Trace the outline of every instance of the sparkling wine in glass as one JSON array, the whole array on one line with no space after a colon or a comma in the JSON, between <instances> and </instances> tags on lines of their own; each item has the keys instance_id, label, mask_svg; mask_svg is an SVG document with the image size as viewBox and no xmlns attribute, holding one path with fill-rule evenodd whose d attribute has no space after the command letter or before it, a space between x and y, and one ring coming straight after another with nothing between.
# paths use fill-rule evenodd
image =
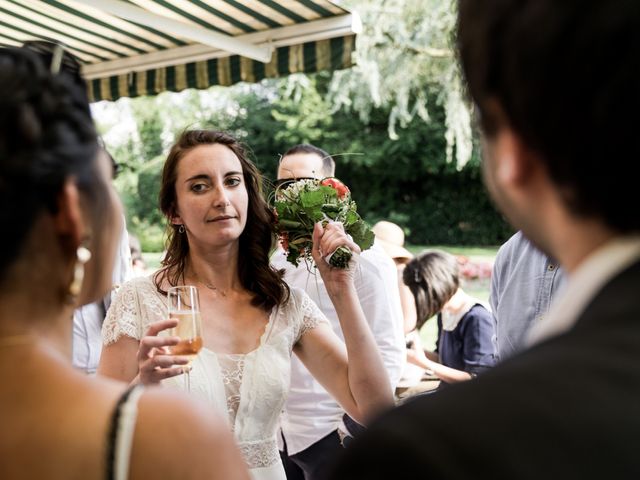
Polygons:
<instances>
[{"instance_id":1,"label":"sparkling wine in glass","mask_svg":"<svg viewBox=\"0 0 640 480\"><path fill-rule=\"evenodd\" d=\"M189 374L191 362L196 356L203 346L201 318L199 303L198 291L195 286L178 286L169 288L168 295L168 309L169 317L178 320L178 325L170 331L170 335L179 337L180 340L178 344L169 348L170 354L175 355L188 356L190 360L186 367L184 376L185 380L185 389L190 392L190 374Z\"/></svg>"}]
</instances>

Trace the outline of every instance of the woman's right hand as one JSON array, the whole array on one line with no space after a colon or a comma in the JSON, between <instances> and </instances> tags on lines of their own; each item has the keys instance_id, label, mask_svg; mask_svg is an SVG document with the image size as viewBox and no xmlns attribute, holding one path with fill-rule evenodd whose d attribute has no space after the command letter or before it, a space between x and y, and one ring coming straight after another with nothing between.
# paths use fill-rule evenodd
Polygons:
<instances>
[{"instance_id":1,"label":"woman's right hand","mask_svg":"<svg viewBox=\"0 0 640 480\"><path fill-rule=\"evenodd\" d=\"M177 345L180 338L173 336L157 336L160 332L177 326L178 322L176 319L168 319L155 322L150 325L144 337L140 340L137 357L138 363L138 381L144 385L159 384L161 380L179 375L185 373L185 367L189 362L189 358L185 356L173 355L169 353L169 347Z\"/></svg>"}]
</instances>

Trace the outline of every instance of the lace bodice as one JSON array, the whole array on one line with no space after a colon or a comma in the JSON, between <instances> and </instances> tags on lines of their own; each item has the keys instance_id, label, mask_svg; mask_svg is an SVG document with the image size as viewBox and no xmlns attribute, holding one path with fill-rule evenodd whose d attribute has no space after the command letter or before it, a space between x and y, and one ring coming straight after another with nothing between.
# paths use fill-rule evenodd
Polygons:
<instances>
[{"instance_id":1,"label":"lace bodice","mask_svg":"<svg viewBox=\"0 0 640 480\"><path fill-rule=\"evenodd\" d=\"M284 479L284 472L281 466L277 448L276 437L280 414L289 389L290 363L293 347L305 332L323 322L328 323L323 314L303 290L292 288L290 298L285 304L275 307L269 317L268 323L256 349L246 354L217 354L205 347L194 361L191 373L191 390L193 394L206 400L227 419L240 449L253 473L254 478ZM113 343L123 336L141 339L151 323L167 318L166 298L158 293L151 277L140 277L125 283L121 288L108 311L103 327L103 340L105 344ZM163 381L164 386L181 389L185 383L180 376ZM278 465L282 474L265 476L254 474L262 469Z\"/></svg>"},{"instance_id":2,"label":"lace bodice","mask_svg":"<svg viewBox=\"0 0 640 480\"><path fill-rule=\"evenodd\" d=\"M233 430L235 425L235 421L241 397L240 392L244 369L245 355L239 354L218 354L218 361L220 365L222 379L225 390L228 417L230 421Z\"/></svg>"}]
</instances>

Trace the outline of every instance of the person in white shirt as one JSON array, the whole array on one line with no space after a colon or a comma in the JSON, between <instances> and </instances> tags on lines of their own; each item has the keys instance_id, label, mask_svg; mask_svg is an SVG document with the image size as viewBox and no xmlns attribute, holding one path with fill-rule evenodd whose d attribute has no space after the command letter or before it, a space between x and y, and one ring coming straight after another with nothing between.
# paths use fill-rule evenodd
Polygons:
<instances>
[{"instance_id":1,"label":"person in white shirt","mask_svg":"<svg viewBox=\"0 0 640 480\"><path fill-rule=\"evenodd\" d=\"M281 418L281 453L288 480L297 479L313 480L323 478L327 467L343 447L342 443L362 428L346 415L344 411L332 397L312 376L298 359L292 357L291 387ZM376 243L360 255L359 270L355 275L355 285L360 303L379 349L390 381L390 391L394 390L402 372L406 359L403 325L403 318L397 282L396 267L380 245ZM279 165L277 186L299 179L332 177L335 173L335 162L327 152L312 145L305 144L292 147L283 156ZM285 252L280 247L272 256L273 267L285 270L285 280L290 285L304 289L330 321L336 334L343 338L337 315L320 276L313 273L303 261L297 268L287 262Z\"/></svg>"},{"instance_id":2,"label":"person in white shirt","mask_svg":"<svg viewBox=\"0 0 640 480\"><path fill-rule=\"evenodd\" d=\"M74 311L73 324L72 363L75 368L89 375L95 374L99 363L102 347L102 325L108 309L119 285L130 279L132 275L132 267L129 247L128 236L123 217L123 225L115 265L112 276L112 290L99 301L80 307Z\"/></svg>"},{"instance_id":3,"label":"person in white shirt","mask_svg":"<svg viewBox=\"0 0 640 480\"><path fill-rule=\"evenodd\" d=\"M114 294L119 285L130 279L132 275L132 264L129 243L129 237L126 227L126 219L122 214L122 228L112 276L112 289L101 300L79 307L74 311L73 320L72 363L76 369L89 375L95 375L98 366L102 349L102 325ZM112 179L116 177L118 172L118 165L107 149L102 149L110 160L113 168Z\"/></svg>"}]
</instances>

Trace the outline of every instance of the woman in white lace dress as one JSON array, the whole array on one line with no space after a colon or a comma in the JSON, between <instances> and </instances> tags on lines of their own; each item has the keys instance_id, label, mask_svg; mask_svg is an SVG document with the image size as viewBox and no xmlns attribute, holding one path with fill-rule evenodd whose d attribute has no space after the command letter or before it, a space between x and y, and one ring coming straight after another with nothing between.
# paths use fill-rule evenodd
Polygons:
<instances>
[{"instance_id":1,"label":"woman in white lace dress","mask_svg":"<svg viewBox=\"0 0 640 480\"><path fill-rule=\"evenodd\" d=\"M221 132L198 130L184 132L173 147L164 166L160 196L161 209L171 224L164 268L154 275L135 279L123 286L107 315L103 329L104 346L99 373L130 382L150 384L161 382L181 389L184 359L166 354L165 348L178 340L159 333L176 324L167 314L166 291L172 285L191 284L199 287L203 326L204 348L192 365L191 388L193 394L207 399L215 409L225 413L254 479L267 480L285 480L276 442L279 416L289 388L290 357L293 351L353 418L364 424L373 415L392 404L392 392L376 347L363 315L353 287L353 268L344 270L332 269L322 260L321 252L331 252L343 244L356 252L360 249L348 238L340 224L316 227L313 257L337 310L345 336L346 346L337 338L321 312L302 290L289 288L269 263L269 253L273 240L274 215L262 196L260 174L235 139Z\"/></svg>"}]
</instances>

